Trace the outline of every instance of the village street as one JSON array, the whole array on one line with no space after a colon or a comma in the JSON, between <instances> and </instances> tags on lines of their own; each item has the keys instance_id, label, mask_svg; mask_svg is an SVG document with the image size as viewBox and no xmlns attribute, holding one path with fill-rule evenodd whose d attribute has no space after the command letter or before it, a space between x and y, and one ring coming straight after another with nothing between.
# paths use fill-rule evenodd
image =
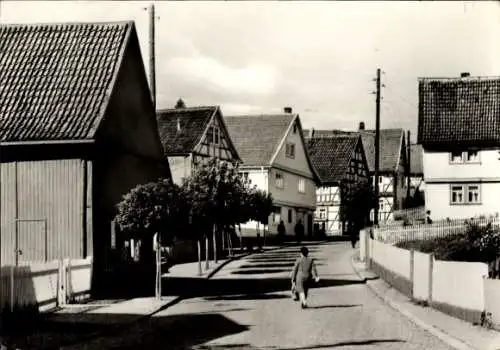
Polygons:
<instances>
[{"instance_id":1,"label":"village street","mask_svg":"<svg viewBox=\"0 0 500 350\"><path fill-rule=\"evenodd\" d=\"M309 245L312 256L316 259L321 280L310 294L309 309L302 310L299 304L290 298L289 272L297 255L298 247L291 247L253 255L231 262L212 279L199 284L193 279L174 281L165 280L164 290L174 294L181 290L190 291L190 297L173 306L114 335L103 336L85 343L71 346L63 349L207 349L325 349L333 348L356 349L450 349L447 345L390 308L370 292L367 286L359 281L350 264L352 250L349 243L338 242L318 245Z\"/></svg>"}]
</instances>

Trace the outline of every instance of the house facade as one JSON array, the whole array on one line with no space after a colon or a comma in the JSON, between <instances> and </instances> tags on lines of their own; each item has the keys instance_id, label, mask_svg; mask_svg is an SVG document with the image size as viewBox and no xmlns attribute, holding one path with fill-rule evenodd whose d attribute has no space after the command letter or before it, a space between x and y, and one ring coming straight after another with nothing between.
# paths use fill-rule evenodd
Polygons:
<instances>
[{"instance_id":1,"label":"house facade","mask_svg":"<svg viewBox=\"0 0 500 350\"><path fill-rule=\"evenodd\" d=\"M379 223L381 223L393 220L393 211L405 208L404 204L407 194L407 152L406 148L405 134L403 129L380 129L380 136L379 190ZM314 133L315 136L319 136L357 134L361 136L364 150L369 168L370 180L373 186L375 186L375 130L365 130L364 122L360 122L359 129L357 132L337 130L312 130L307 132L308 135ZM371 220L373 220L373 211L371 215Z\"/></svg>"},{"instance_id":2,"label":"house facade","mask_svg":"<svg viewBox=\"0 0 500 350\"><path fill-rule=\"evenodd\" d=\"M285 114L229 117L225 118L230 135L243 162L240 166L240 171L244 177L250 180L252 186L254 185L272 195L274 203L273 213L269 217L267 234L276 236L278 224L283 220L287 236L293 236L296 223L301 221L304 226L305 235L311 235L313 231L313 219L316 206L316 185L319 179L313 167L307 151L300 121L298 114L293 114L290 109L285 109ZM242 226L242 236L255 236L257 231L257 222L248 222Z\"/></svg>"},{"instance_id":3,"label":"house facade","mask_svg":"<svg viewBox=\"0 0 500 350\"><path fill-rule=\"evenodd\" d=\"M349 225L342 217L342 212L346 204L346 201L354 188L360 184L367 184L369 180L369 173L368 166L364 152L361 137L357 135L342 135L317 137L311 136L307 141L308 150L312 163L320 178L320 183L316 190L316 208L314 219L316 229L328 236L342 235L348 233Z\"/></svg>"},{"instance_id":4,"label":"house facade","mask_svg":"<svg viewBox=\"0 0 500 350\"><path fill-rule=\"evenodd\" d=\"M500 179L498 175L500 167L500 135L498 131L500 124L500 77L471 77L468 73L461 76L454 78L423 78L419 80L419 105L418 142L423 148L423 167L424 173L426 210L431 211L431 219L440 219L469 218L474 216L494 214L500 212Z\"/></svg>"},{"instance_id":5,"label":"house facade","mask_svg":"<svg viewBox=\"0 0 500 350\"><path fill-rule=\"evenodd\" d=\"M1 265L18 265L30 262L44 262L56 259L94 257L94 277L103 277L119 263L121 237L117 237L112 224L116 211L116 205L129 190L139 184L170 176L168 165L164 160L151 97L147 82L134 23L129 21L115 23L14 25L0 25L0 41L5 44L0 54L0 70L5 73L0 98L0 137ZM53 62L65 61L64 65Z\"/></svg>"},{"instance_id":6,"label":"house facade","mask_svg":"<svg viewBox=\"0 0 500 350\"><path fill-rule=\"evenodd\" d=\"M179 103L177 108L157 111L158 126L165 156L168 161L174 183L181 185L184 179L188 178L197 166L206 163L211 159L215 158L235 164L242 162L231 140L219 106L195 107L186 107Z\"/></svg>"}]
</instances>

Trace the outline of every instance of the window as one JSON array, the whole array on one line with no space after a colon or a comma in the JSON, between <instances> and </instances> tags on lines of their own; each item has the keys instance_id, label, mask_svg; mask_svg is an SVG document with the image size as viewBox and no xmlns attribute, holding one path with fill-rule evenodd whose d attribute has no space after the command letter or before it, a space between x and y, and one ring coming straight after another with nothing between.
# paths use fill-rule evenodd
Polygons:
<instances>
[{"instance_id":1,"label":"window","mask_svg":"<svg viewBox=\"0 0 500 350\"><path fill-rule=\"evenodd\" d=\"M319 214L319 218L321 219L325 219L326 217L326 209L320 209Z\"/></svg>"},{"instance_id":2,"label":"window","mask_svg":"<svg viewBox=\"0 0 500 350\"><path fill-rule=\"evenodd\" d=\"M317 194L316 197L317 202L320 202L321 200L321 195Z\"/></svg>"},{"instance_id":3,"label":"window","mask_svg":"<svg viewBox=\"0 0 500 350\"><path fill-rule=\"evenodd\" d=\"M305 180L301 178L301 179L298 180L298 192L301 193L305 193Z\"/></svg>"},{"instance_id":4,"label":"window","mask_svg":"<svg viewBox=\"0 0 500 350\"><path fill-rule=\"evenodd\" d=\"M291 143L287 143L286 146L286 157L291 158L293 159L295 156L295 144Z\"/></svg>"},{"instance_id":5,"label":"window","mask_svg":"<svg viewBox=\"0 0 500 350\"><path fill-rule=\"evenodd\" d=\"M458 185L451 185L451 189L450 191L451 195L450 202L452 204L481 204L480 191L480 184L474 184L466 185L460 184Z\"/></svg>"},{"instance_id":6,"label":"window","mask_svg":"<svg viewBox=\"0 0 500 350\"><path fill-rule=\"evenodd\" d=\"M288 223L292 223L292 209L288 209Z\"/></svg>"},{"instance_id":7,"label":"window","mask_svg":"<svg viewBox=\"0 0 500 350\"><path fill-rule=\"evenodd\" d=\"M468 203L473 203L475 204L480 203L480 196L479 185L468 185L467 188L467 199Z\"/></svg>"},{"instance_id":8,"label":"window","mask_svg":"<svg viewBox=\"0 0 500 350\"><path fill-rule=\"evenodd\" d=\"M455 152L451 152L450 157L450 162L453 163L462 163L463 161L462 154L463 156L462 152L454 151Z\"/></svg>"},{"instance_id":9,"label":"window","mask_svg":"<svg viewBox=\"0 0 500 350\"><path fill-rule=\"evenodd\" d=\"M281 207L273 207L273 221L275 224L279 224L281 220Z\"/></svg>"},{"instance_id":10,"label":"window","mask_svg":"<svg viewBox=\"0 0 500 350\"><path fill-rule=\"evenodd\" d=\"M383 179L380 175L378 179L380 184L383 182Z\"/></svg>"},{"instance_id":11,"label":"window","mask_svg":"<svg viewBox=\"0 0 500 350\"><path fill-rule=\"evenodd\" d=\"M466 162L473 163L475 163L479 162L479 152L477 151L467 151L466 154Z\"/></svg>"},{"instance_id":12,"label":"window","mask_svg":"<svg viewBox=\"0 0 500 350\"><path fill-rule=\"evenodd\" d=\"M480 161L480 156L479 151L475 150L470 150L468 151L454 151L450 153L450 162L451 164L472 163L479 163Z\"/></svg>"},{"instance_id":13,"label":"window","mask_svg":"<svg viewBox=\"0 0 500 350\"><path fill-rule=\"evenodd\" d=\"M384 208L384 203L383 199L379 199L379 211L382 211Z\"/></svg>"},{"instance_id":14,"label":"window","mask_svg":"<svg viewBox=\"0 0 500 350\"><path fill-rule=\"evenodd\" d=\"M464 203L464 186L462 185L452 185L451 188L451 203L454 204L460 204Z\"/></svg>"},{"instance_id":15,"label":"window","mask_svg":"<svg viewBox=\"0 0 500 350\"><path fill-rule=\"evenodd\" d=\"M275 174L275 186L278 188L283 188L284 186L284 182L283 175L281 173L277 172Z\"/></svg>"}]
</instances>

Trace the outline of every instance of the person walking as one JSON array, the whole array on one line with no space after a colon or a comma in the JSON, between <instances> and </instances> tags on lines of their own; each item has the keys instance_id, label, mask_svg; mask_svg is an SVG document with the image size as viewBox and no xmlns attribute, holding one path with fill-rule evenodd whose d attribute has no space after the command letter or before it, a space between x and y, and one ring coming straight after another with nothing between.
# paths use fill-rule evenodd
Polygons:
<instances>
[{"instance_id":1,"label":"person walking","mask_svg":"<svg viewBox=\"0 0 500 350\"><path fill-rule=\"evenodd\" d=\"M304 226L302 223L301 219L300 218L296 224L294 229L297 240L298 244L299 243L302 241L304 234Z\"/></svg>"},{"instance_id":2,"label":"person walking","mask_svg":"<svg viewBox=\"0 0 500 350\"><path fill-rule=\"evenodd\" d=\"M278 234L278 236L280 243L283 243L285 239L286 230L285 227L283 220L281 220L277 228Z\"/></svg>"},{"instance_id":3,"label":"person walking","mask_svg":"<svg viewBox=\"0 0 500 350\"><path fill-rule=\"evenodd\" d=\"M310 287L312 278L314 278L316 284L319 280L319 278L314 260L308 256L309 252L307 247L303 247L300 249L301 255L296 261L293 268L291 276L292 284L294 291L294 293L298 293L300 300L302 309L307 308L307 303L308 291Z\"/></svg>"}]
</instances>

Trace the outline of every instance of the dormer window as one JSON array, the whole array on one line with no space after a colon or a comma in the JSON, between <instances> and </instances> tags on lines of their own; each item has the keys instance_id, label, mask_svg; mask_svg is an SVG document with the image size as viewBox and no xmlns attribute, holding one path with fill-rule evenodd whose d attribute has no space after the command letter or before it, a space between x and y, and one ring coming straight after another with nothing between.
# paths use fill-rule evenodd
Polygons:
<instances>
[{"instance_id":1,"label":"dormer window","mask_svg":"<svg viewBox=\"0 0 500 350\"><path fill-rule=\"evenodd\" d=\"M453 151L455 152L451 152L450 157L450 162L453 163L462 163L463 161L463 153L460 151Z\"/></svg>"},{"instance_id":2,"label":"dormer window","mask_svg":"<svg viewBox=\"0 0 500 350\"><path fill-rule=\"evenodd\" d=\"M479 162L479 152L477 151L467 151L466 154L466 162L472 163L475 162Z\"/></svg>"},{"instance_id":3,"label":"dormer window","mask_svg":"<svg viewBox=\"0 0 500 350\"><path fill-rule=\"evenodd\" d=\"M454 151L450 153L450 163L452 164L472 163L479 163L480 161L480 154L478 150L470 150L466 151Z\"/></svg>"}]
</instances>

